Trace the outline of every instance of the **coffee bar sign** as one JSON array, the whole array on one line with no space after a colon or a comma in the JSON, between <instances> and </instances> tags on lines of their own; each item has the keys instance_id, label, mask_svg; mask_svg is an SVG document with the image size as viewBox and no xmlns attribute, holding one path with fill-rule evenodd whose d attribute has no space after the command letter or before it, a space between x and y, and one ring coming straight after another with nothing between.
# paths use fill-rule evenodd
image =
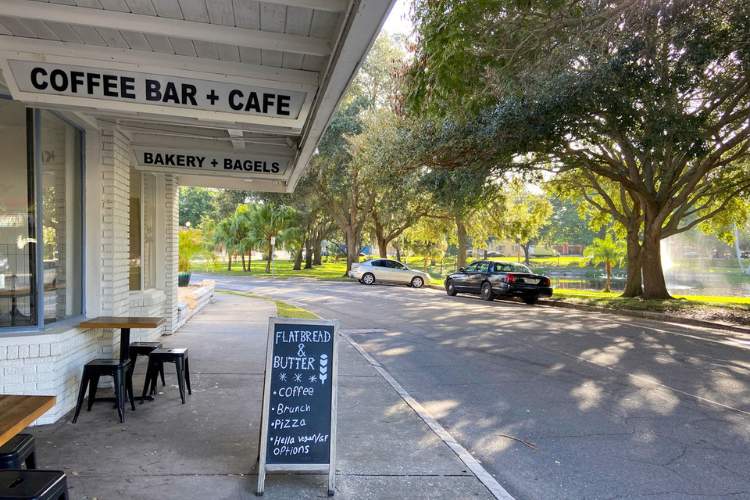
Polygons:
<instances>
[{"instance_id":1,"label":"coffee bar sign","mask_svg":"<svg viewBox=\"0 0 750 500\"><path fill-rule=\"evenodd\" d=\"M136 159L136 169L150 171L170 173L197 175L206 175L218 177L233 177L248 178L267 177L276 178L284 174L290 164L291 158L269 154L255 154L243 153L239 154L205 151L186 151L135 146L134 150Z\"/></svg>"},{"instance_id":2,"label":"coffee bar sign","mask_svg":"<svg viewBox=\"0 0 750 500\"><path fill-rule=\"evenodd\" d=\"M38 96L55 96L55 103L62 103L61 98L72 98L70 105L82 105L81 99L90 100L89 106L106 107L106 103L117 103L117 109L123 109L123 104L136 105L142 110L144 105L186 109L196 111L220 112L257 117L294 120L299 118L307 96L307 92L260 87L222 81L214 81L167 75L32 61L8 60L7 65L19 91L24 94L37 96L36 101L45 101ZM24 96L14 96L22 100Z\"/></svg>"}]
</instances>

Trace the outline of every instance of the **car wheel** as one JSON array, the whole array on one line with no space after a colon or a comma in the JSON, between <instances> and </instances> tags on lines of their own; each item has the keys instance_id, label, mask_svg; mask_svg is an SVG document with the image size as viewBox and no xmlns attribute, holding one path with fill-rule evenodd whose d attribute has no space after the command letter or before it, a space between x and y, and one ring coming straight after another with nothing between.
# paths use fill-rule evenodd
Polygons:
<instances>
[{"instance_id":1,"label":"car wheel","mask_svg":"<svg viewBox=\"0 0 750 500\"><path fill-rule=\"evenodd\" d=\"M492 301L493 299L493 294L491 284L488 282L484 282L482 285L481 289L481 293L480 295L482 300L488 301Z\"/></svg>"},{"instance_id":2,"label":"car wheel","mask_svg":"<svg viewBox=\"0 0 750 500\"><path fill-rule=\"evenodd\" d=\"M412 278L411 282L411 286L415 288L420 288L424 285L424 281L423 278L417 276L417 277Z\"/></svg>"},{"instance_id":3,"label":"car wheel","mask_svg":"<svg viewBox=\"0 0 750 500\"><path fill-rule=\"evenodd\" d=\"M447 294L450 296L456 296L457 292L454 285L452 281L448 281L446 288Z\"/></svg>"},{"instance_id":4,"label":"car wheel","mask_svg":"<svg viewBox=\"0 0 750 500\"><path fill-rule=\"evenodd\" d=\"M528 296L524 296L522 299L525 303L529 305L533 305L537 303L539 299L540 298L536 295L532 295Z\"/></svg>"},{"instance_id":5,"label":"car wheel","mask_svg":"<svg viewBox=\"0 0 750 500\"><path fill-rule=\"evenodd\" d=\"M365 273L362 278L362 283L366 285L371 285L375 283L375 278L373 274L371 273Z\"/></svg>"}]
</instances>

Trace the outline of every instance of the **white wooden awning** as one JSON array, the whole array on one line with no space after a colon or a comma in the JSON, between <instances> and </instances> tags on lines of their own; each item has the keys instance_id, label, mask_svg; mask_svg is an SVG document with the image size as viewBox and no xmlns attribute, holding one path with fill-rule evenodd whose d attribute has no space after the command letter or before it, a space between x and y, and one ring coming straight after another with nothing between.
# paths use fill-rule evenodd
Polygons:
<instances>
[{"instance_id":1,"label":"white wooden awning","mask_svg":"<svg viewBox=\"0 0 750 500\"><path fill-rule=\"evenodd\" d=\"M391 6L392 0L181 0L0 0L0 84L16 99L35 106L61 110L94 127L102 121L115 122L133 139L133 160L138 169L179 173L181 184L292 192L348 83L367 52Z\"/></svg>"}]
</instances>

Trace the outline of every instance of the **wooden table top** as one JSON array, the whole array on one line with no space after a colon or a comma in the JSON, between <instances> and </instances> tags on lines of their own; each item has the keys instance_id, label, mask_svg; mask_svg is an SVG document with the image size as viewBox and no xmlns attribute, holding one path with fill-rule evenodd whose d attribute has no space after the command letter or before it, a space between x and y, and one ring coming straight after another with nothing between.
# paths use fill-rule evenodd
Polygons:
<instances>
[{"instance_id":1,"label":"wooden table top","mask_svg":"<svg viewBox=\"0 0 750 500\"><path fill-rule=\"evenodd\" d=\"M27 427L55 405L56 400L55 396L2 395L0 395L0 446L4 444Z\"/></svg>"},{"instance_id":2,"label":"wooden table top","mask_svg":"<svg viewBox=\"0 0 750 500\"><path fill-rule=\"evenodd\" d=\"M165 322L164 318L158 317L119 317L104 316L86 320L77 325L81 328L111 329L116 328L155 328Z\"/></svg>"}]
</instances>

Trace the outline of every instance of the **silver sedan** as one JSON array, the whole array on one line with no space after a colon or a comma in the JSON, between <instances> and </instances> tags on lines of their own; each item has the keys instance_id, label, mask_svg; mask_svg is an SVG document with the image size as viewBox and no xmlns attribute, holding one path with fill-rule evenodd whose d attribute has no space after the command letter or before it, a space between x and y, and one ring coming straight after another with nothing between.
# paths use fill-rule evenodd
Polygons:
<instances>
[{"instance_id":1,"label":"silver sedan","mask_svg":"<svg viewBox=\"0 0 750 500\"><path fill-rule=\"evenodd\" d=\"M360 283L371 285L377 282L381 282L407 284L415 288L420 288L426 284L429 284L429 275L422 271L411 269L407 266L395 260L381 258L353 264L352 268L349 273L349 276L360 281Z\"/></svg>"}]
</instances>

